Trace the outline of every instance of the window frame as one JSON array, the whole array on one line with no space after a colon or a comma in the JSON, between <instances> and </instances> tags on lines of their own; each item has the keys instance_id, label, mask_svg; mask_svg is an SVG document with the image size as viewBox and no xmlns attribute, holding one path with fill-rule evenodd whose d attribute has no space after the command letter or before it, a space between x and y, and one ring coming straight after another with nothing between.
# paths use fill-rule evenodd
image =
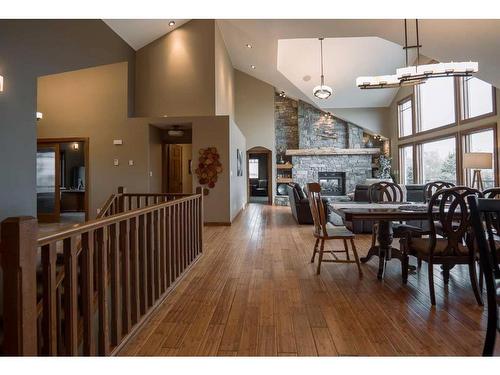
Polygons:
<instances>
[{"instance_id":1,"label":"window frame","mask_svg":"<svg viewBox=\"0 0 500 375\"><path fill-rule=\"evenodd\" d=\"M458 77L457 81L458 81L457 85L458 87L456 95L459 106L458 109L458 113L460 120L460 124L465 124L476 121L493 116L497 115L496 87L491 84L492 94L492 111L484 114L473 117L467 118L468 119L463 118L464 110L463 112L464 104L464 97L463 92L464 86L463 82L466 77ZM476 76L472 78L477 78Z\"/></svg>"},{"instance_id":2,"label":"window frame","mask_svg":"<svg viewBox=\"0 0 500 375\"><path fill-rule=\"evenodd\" d=\"M493 165L494 185L499 187L499 171L497 139L497 123L485 125L475 128L465 130L460 132L461 146L461 152L460 156L461 162L460 170L461 176L461 181L465 184L471 183L471 181L467 181L468 177L466 173L465 168L462 167L463 163L463 155L467 150L466 141L468 136L472 134L479 133L486 131L492 130L493 132L494 143L493 152Z\"/></svg>"},{"instance_id":3,"label":"window frame","mask_svg":"<svg viewBox=\"0 0 500 375\"><path fill-rule=\"evenodd\" d=\"M456 77L453 80L453 94L454 110L455 118L454 122L430 129L425 130L421 130L421 102L420 85L415 85L413 90L415 109L415 117L414 124L415 128L414 135L422 135L429 134L433 132L455 127L458 126L460 115L459 100L457 96L458 85Z\"/></svg>"},{"instance_id":4,"label":"window frame","mask_svg":"<svg viewBox=\"0 0 500 375\"><path fill-rule=\"evenodd\" d=\"M404 148L411 147L412 147L412 162L413 166L411 167L413 168L412 175L413 181L411 185L418 184L417 179L417 169L415 164L416 156L416 151L415 144L413 143L407 143L398 146L398 162L399 180L400 184L406 185L404 176L405 176L403 169L405 166L404 162L402 157L404 152Z\"/></svg>"},{"instance_id":5,"label":"window frame","mask_svg":"<svg viewBox=\"0 0 500 375\"><path fill-rule=\"evenodd\" d=\"M461 167L462 163L462 157L460 141L459 133L457 133L442 135L434 137L419 141L415 143L416 150L414 150L414 154L416 157L413 162L420 161L417 163L418 175L418 184L424 184L423 167L423 145L427 143L432 143L438 141L449 139L455 139L456 163L456 184L458 185L462 183Z\"/></svg>"},{"instance_id":6,"label":"window frame","mask_svg":"<svg viewBox=\"0 0 500 375\"><path fill-rule=\"evenodd\" d=\"M258 158L249 158L248 161L248 165L249 169L248 171L249 179L259 179L260 175L259 174L259 169L260 159ZM251 173L250 168L251 170L250 165L252 164L256 164L257 166L257 177L251 177ZM258 162L253 162L251 161L255 160Z\"/></svg>"},{"instance_id":7,"label":"window frame","mask_svg":"<svg viewBox=\"0 0 500 375\"><path fill-rule=\"evenodd\" d=\"M416 118L415 97L413 93L403 98L397 102L397 113L398 135L398 139L401 140L407 139L413 137L416 133ZM411 111L412 123L411 132L409 135L401 136L402 130L401 114L400 110L400 106L404 104L409 101L411 102Z\"/></svg>"}]
</instances>

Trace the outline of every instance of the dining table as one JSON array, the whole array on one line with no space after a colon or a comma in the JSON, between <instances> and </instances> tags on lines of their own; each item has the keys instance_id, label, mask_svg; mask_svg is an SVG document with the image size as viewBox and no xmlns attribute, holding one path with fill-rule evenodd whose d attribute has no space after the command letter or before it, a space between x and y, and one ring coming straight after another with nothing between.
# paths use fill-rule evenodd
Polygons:
<instances>
[{"instance_id":1,"label":"dining table","mask_svg":"<svg viewBox=\"0 0 500 375\"><path fill-rule=\"evenodd\" d=\"M371 247L365 257L360 258L361 262L365 263L369 261L373 256L377 256L379 260L377 278L381 281L384 277L386 262L394 258L402 260L402 254L399 248L392 247L393 239L393 222L403 222L417 220L428 220L429 216L427 203L401 202L383 202L379 203L357 202L331 202L330 206L333 212L337 214L342 218L344 222L352 222L358 220L370 220L378 222L377 240L378 245ZM416 267L411 266L413 270Z\"/></svg>"}]
</instances>

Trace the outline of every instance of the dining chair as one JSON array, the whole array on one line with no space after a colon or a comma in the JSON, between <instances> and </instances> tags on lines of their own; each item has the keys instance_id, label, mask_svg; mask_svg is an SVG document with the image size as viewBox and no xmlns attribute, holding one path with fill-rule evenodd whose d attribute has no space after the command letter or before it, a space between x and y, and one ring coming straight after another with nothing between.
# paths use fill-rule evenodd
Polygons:
<instances>
[{"instance_id":1,"label":"dining chair","mask_svg":"<svg viewBox=\"0 0 500 375\"><path fill-rule=\"evenodd\" d=\"M383 202L392 203L404 203L404 195L401 186L392 182L382 181L370 185L368 189L368 196L371 203L379 203ZM392 226L394 238L402 238L410 230L414 233L419 232L419 227L418 227L400 222L395 222ZM378 223L374 223L372 229L372 237L371 246L372 248L376 246L378 231Z\"/></svg>"},{"instance_id":2,"label":"dining chair","mask_svg":"<svg viewBox=\"0 0 500 375\"><path fill-rule=\"evenodd\" d=\"M483 194L484 198L489 199L499 199L500 197L500 187L492 187L494 188L490 188L483 191Z\"/></svg>"},{"instance_id":3,"label":"dining chair","mask_svg":"<svg viewBox=\"0 0 500 375\"><path fill-rule=\"evenodd\" d=\"M319 253L319 259L317 269L317 274L320 275L321 266L322 262L347 263L356 263L360 277L362 276L362 272L359 259L354 241L355 235L344 226L334 226L327 222L327 217L325 207L320 192L322 187L317 183L307 183L307 189L308 197L314 225L314 229L313 234L316 239L311 260L311 263L314 263L316 253ZM330 240L343 240L344 250L325 250L325 242ZM348 241L351 245L352 251L354 256L354 260L350 260ZM323 259L324 253L328 253L332 255L332 259ZM339 259L336 254L345 253L345 259Z\"/></svg>"},{"instance_id":4,"label":"dining chair","mask_svg":"<svg viewBox=\"0 0 500 375\"><path fill-rule=\"evenodd\" d=\"M500 286L500 271L498 259L498 228L493 224L500 221L500 199L485 198L479 199L474 196L467 197L471 214L471 223L475 234L474 238L478 248L481 267L483 271L487 293L487 327L483 349L483 356L492 356L494 351L497 331L499 329L498 314L498 297L497 290Z\"/></svg>"},{"instance_id":5,"label":"dining chair","mask_svg":"<svg viewBox=\"0 0 500 375\"><path fill-rule=\"evenodd\" d=\"M403 261L408 265L408 256L411 255L428 263L428 274L430 297L432 305L436 304L433 275L433 266L438 264L442 265L444 283L448 285L450 268L461 263L468 265L470 279L473 291L478 304L484 304L478 286L478 280L476 270L477 257L471 230L470 219L466 198L472 196L482 197L482 193L475 189L460 186L438 190L431 198L428 206L429 228L430 226L429 238L421 238L412 237L410 233L400 241ZM403 282L407 282L407 275L403 275Z\"/></svg>"},{"instance_id":6,"label":"dining chair","mask_svg":"<svg viewBox=\"0 0 500 375\"><path fill-rule=\"evenodd\" d=\"M431 198L436 192L445 188L450 188L455 187L455 184L449 182L438 180L434 181L431 181L424 185L424 200L425 202L429 202Z\"/></svg>"}]
</instances>

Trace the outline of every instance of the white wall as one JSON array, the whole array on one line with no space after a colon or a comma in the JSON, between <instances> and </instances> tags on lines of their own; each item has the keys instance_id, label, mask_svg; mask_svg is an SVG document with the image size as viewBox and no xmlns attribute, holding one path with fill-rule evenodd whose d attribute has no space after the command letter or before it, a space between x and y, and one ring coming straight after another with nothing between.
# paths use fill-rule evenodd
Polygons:
<instances>
[{"instance_id":1,"label":"white wall","mask_svg":"<svg viewBox=\"0 0 500 375\"><path fill-rule=\"evenodd\" d=\"M274 117L274 101L275 91L274 87L249 75L238 70L235 70L235 120L244 135L246 139L246 150L256 147L264 147L272 151L272 167L270 183L274 182L276 178L275 134ZM273 195L275 194L273 188Z\"/></svg>"},{"instance_id":2,"label":"white wall","mask_svg":"<svg viewBox=\"0 0 500 375\"><path fill-rule=\"evenodd\" d=\"M379 108L336 108L327 110L336 116L344 120L359 126L375 134L379 134L387 137L391 134L387 134L388 130L389 115L390 111L388 107L381 107Z\"/></svg>"},{"instance_id":3,"label":"white wall","mask_svg":"<svg viewBox=\"0 0 500 375\"><path fill-rule=\"evenodd\" d=\"M243 209L247 202L247 174L246 170L247 166L246 155L246 140L244 135L234 121L230 121L230 199L230 211L231 221L233 221L240 211ZM242 176L237 176L237 150L240 150L242 155L242 162L243 172Z\"/></svg>"},{"instance_id":4,"label":"white wall","mask_svg":"<svg viewBox=\"0 0 500 375\"><path fill-rule=\"evenodd\" d=\"M216 21L215 28L215 90L215 115L228 115L234 117L234 70L221 33Z\"/></svg>"}]
</instances>

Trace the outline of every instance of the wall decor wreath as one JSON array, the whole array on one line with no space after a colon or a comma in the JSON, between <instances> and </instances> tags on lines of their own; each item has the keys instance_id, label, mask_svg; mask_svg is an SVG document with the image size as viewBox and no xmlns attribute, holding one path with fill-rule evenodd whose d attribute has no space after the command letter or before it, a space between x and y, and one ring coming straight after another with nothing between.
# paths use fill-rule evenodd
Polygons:
<instances>
[{"instance_id":1,"label":"wall decor wreath","mask_svg":"<svg viewBox=\"0 0 500 375\"><path fill-rule=\"evenodd\" d=\"M199 151L198 167L195 170L200 185L207 185L210 189L214 188L218 178L218 174L220 174L223 170L222 165L220 161L220 157L215 147L201 148Z\"/></svg>"}]
</instances>

